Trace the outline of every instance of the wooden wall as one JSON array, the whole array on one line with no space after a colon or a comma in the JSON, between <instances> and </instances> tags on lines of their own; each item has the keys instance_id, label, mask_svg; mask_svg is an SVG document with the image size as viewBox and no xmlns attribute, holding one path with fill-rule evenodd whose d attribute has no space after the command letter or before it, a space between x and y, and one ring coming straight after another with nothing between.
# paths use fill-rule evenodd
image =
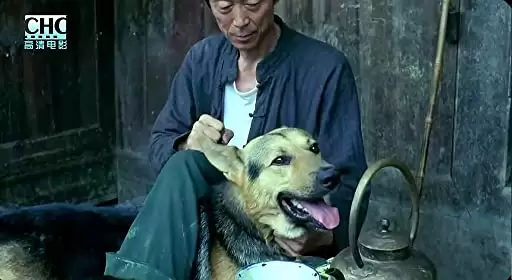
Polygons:
<instances>
[{"instance_id":1,"label":"wooden wall","mask_svg":"<svg viewBox=\"0 0 512 280\"><path fill-rule=\"evenodd\" d=\"M504 1L472 0L453 1L453 15L461 14L454 22L459 24L459 42L445 45L445 63L439 103L435 111L419 234L416 245L430 257L439 268L439 279L505 279L510 273L511 183L510 178L511 138L511 9ZM308 34L330 43L347 54L357 75L362 109L364 136L367 158L370 164L378 159L395 156L416 170L420 159L419 152L428 102L428 97L434 61L441 1L399 0L294 1L284 0L279 5L279 12L291 25ZM372 203L366 226L373 226L382 217L392 217L404 229L410 205L403 179L394 170L383 170L376 178L373 185Z\"/></svg>"},{"instance_id":2,"label":"wooden wall","mask_svg":"<svg viewBox=\"0 0 512 280\"><path fill-rule=\"evenodd\" d=\"M112 1L62 0L17 1L2 0L0 6L0 204L10 203L33 204L51 201L103 201L117 197L122 201L146 194L155 177L147 165L147 148L150 129L167 96L170 83L188 48L195 42L216 30L203 1L155 0ZM454 11L461 13L458 19L460 39L457 44L446 44L445 65L439 105L436 109L417 247L425 252L439 268L439 279L505 279L510 272L511 202L510 168L512 164L511 107L511 9L501 0L455 0ZM416 170L436 46L440 1L398 0L280 0L277 12L294 28L333 45L345 53L353 66L360 93L365 144L368 162L395 155ZM33 11L52 14L58 11L73 16L70 50L49 55L22 50L22 16ZM382 216L394 218L404 226L409 204L403 181L394 171L385 171L375 179L367 226Z\"/></svg>"}]
</instances>

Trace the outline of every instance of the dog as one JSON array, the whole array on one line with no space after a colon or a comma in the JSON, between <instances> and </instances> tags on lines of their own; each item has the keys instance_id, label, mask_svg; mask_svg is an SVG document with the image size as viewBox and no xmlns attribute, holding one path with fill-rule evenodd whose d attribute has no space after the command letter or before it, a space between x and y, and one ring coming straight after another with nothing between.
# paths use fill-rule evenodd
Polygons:
<instances>
[{"instance_id":1,"label":"dog","mask_svg":"<svg viewBox=\"0 0 512 280\"><path fill-rule=\"evenodd\" d=\"M276 235L288 238L296 238L302 236L308 230L329 230L337 227L340 221L338 210L328 205L328 195L337 187L341 173L322 158L318 143L308 132L299 129L283 127L272 131L251 141L241 150L234 147L207 144L203 149L208 160L226 176L228 182L213 187L213 199L207 203L201 204L200 219L200 240L196 280L215 279L234 279L238 270L246 265L272 260L291 260L273 240Z\"/></svg>"},{"instance_id":2,"label":"dog","mask_svg":"<svg viewBox=\"0 0 512 280\"><path fill-rule=\"evenodd\" d=\"M199 202L199 241L192 279L233 280L240 269L251 264L272 260L295 260L275 243L275 235L290 238L298 238L310 230L332 230L340 223L338 209L329 206L329 195L338 185L340 172L322 158L318 143L310 134L302 129L283 127L271 131L252 140L242 150L232 146L219 145L206 141L201 143L202 151L213 166L223 173L227 180L221 184L214 186L212 196ZM0 216L0 280L82 279L109 279L102 276L105 263L104 252L117 251L138 211L132 209L55 204L48 206L38 206L9 211ZM83 276L84 271L89 271L89 275ZM97 263L89 263L92 258Z\"/></svg>"}]
</instances>

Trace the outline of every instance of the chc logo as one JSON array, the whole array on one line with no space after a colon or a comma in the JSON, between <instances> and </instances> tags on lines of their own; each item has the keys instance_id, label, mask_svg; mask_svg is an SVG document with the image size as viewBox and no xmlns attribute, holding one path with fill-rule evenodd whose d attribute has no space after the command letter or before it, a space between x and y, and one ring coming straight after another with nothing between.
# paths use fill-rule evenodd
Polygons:
<instances>
[{"instance_id":1,"label":"chc logo","mask_svg":"<svg viewBox=\"0 0 512 280\"><path fill-rule=\"evenodd\" d=\"M47 48L52 49L67 49L67 15L25 15L25 49L36 49L43 49Z\"/></svg>"}]
</instances>

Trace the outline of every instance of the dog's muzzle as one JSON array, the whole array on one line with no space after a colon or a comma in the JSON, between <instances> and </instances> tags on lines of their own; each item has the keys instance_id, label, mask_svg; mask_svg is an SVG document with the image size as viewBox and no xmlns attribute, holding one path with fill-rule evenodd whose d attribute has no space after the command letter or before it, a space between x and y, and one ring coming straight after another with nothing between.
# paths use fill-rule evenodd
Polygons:
<instances>
[{"instance_id":1,"label":"dog's muzzle","mask_svg":"<svg viewBox=\"0 0 512 280\"><path fill-rule=\"evenodd\" d=\"M340 181L340 171L332 166L328 166L330 167L323 167L317 172L316 179L317 186L327 191L331 191L335 189L338 185Z\"/></svg>"},{"instance_id":2,"label":"dog's muzzle","mask_svg":"<svg viewBox=\"0 0 512 280\"><path fill-rule=\"evenodd\" d=\"M329 166L320 169L316 174L315 184L313 193L305 197L296 196L290 193L282 193L278 195L278 200L281 207L288 217L298 224L317 229L332 229L338 226L340 222L340 219L338 211L335 207L328 206L323 197L338 187L340 180L340 172L333 167Z\"/></svg>"}]
</instances>

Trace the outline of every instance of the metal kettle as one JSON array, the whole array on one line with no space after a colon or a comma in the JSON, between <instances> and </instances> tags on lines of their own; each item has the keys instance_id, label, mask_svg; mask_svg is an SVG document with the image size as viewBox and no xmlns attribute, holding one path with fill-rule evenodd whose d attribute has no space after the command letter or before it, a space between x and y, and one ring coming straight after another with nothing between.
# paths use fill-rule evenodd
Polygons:
<instances>
[{"instance_id":1,"label":"metal kettle","mask_svg":"<svg viewBox=\"0 0 512 280\"><path fill-rule=\"evenodd\" d=\"M377 162L365 171L357 187L351 207L349 222L349 247L340 252L331 262L331 269L340 271L346 280L419 280L437 280L437 273L434 265L424 254L412 248L418 227L419 217L419 197L414 178L410 171L405 164L393 159L384 159ZM389 219L383 218L377 228L363 232L357 237L357 226L358 214L363 198L368 191L369 183L376 173L385 167L393 167L399 170L409 184L409 188L412 205L412 211L410 219L410 231L408 237L392 230L392 224Z\"/></svg>"}]
</instances>

